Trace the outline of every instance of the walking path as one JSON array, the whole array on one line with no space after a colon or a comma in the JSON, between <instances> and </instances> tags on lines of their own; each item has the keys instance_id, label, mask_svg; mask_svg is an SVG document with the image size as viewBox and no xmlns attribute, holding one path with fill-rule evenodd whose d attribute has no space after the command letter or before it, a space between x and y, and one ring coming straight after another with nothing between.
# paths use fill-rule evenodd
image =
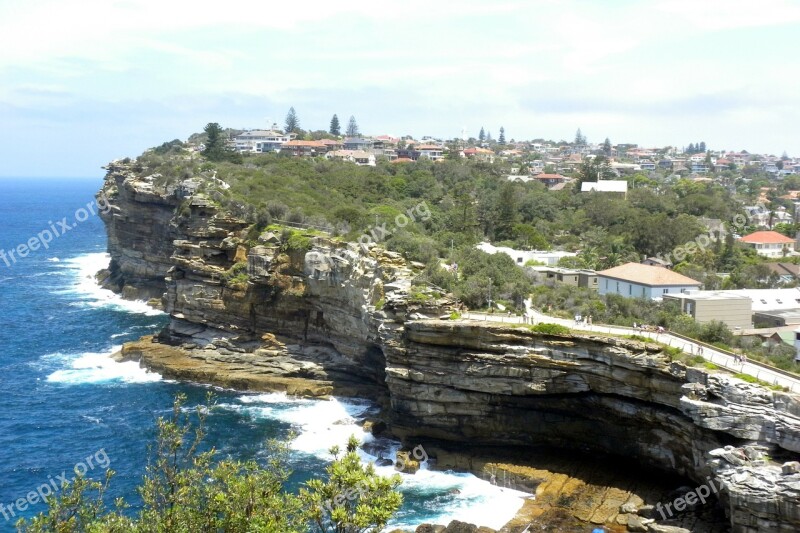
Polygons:
<instances>
[{"instance_id":1,"label":"walking path","mask_svg":"<svg viewBox=\"0 0 800 533\"><path fill-rule=\"evenodd\" d=\"M573 330L577 330L616 335L635 335L649 338L660 343L679 348L685 353L692 355L698 355L720 367L735 373L741 373L749 375L769 384L786 387L793 392L800 392L800 377L796 378L751 362L738 362L733 356L708 346L668 333L661 333L636 330L632 328L594 324L590 325L583 321L577 323L572 320L563 319L546 315L537 311L530 306L530 302L526 301L528 323L552 323L565 326ZM525 323L525 317L501 313L492 314L468 312L461 316L466 319L507 323Z\"/></svg>"}]
</instances>

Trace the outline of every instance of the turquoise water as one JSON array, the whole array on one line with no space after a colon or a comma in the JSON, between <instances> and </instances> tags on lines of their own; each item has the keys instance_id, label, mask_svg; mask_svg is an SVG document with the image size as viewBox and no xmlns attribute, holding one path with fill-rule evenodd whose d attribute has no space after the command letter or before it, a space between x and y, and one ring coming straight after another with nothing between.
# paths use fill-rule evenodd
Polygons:
<instances>
[{"instance_id":1,"label":"turquoise water","mask_svg":"<svg viewBox=\"0 0 800 533\"><path fill-rule=\"evenodd\" d=\"M65 472L69 478L76 467L97 479L103 478L103 465L116 471L109 495L123 496L136 507L136 489L147 461L147 443L152 439L155 418L168 414L176 392L186 393L191 405L203 402L209 387L167 381L130 363L115 363L107 357L123 343L160 330L167 318L139 302L127 302L95 286L92 275L108 263L103 223L86 208L101 185L99 180L0 179L0 250L6 251L6 261L0 255L0 449L3 455L0 474L0 531L12 531L16 518L44 511L46 506L39 502L22 510L14 502ZM222 454L244 459L263 456L267 438L286 438L291 431L298 435L292 443L293 485L321 474L328 459L327 450L333 444L343 445L351 432L365 438L353 419L373 408L368 402L356 400L299 400L276 394L247 394L235 391L216 390L219 407L209 418L209 440ZM404 505L393 525L413 525L428 521L443 523L456 518L499 528L523 503L518 494L498 488L469 474L423 470L414 476L404 476ZM7 253L47 230L61 235L23 257ZM65 216L71 229L65 232L59 224ZM381 472L394 473L390 466Z\"/></svg>"}]
</instances>

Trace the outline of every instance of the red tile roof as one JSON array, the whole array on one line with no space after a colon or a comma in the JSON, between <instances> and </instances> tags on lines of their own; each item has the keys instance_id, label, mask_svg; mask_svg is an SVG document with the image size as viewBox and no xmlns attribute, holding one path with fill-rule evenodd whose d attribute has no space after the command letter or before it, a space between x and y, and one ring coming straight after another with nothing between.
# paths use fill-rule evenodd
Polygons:
<instances>
[{"instance_id":1,"label":"red tile roof","mask_svg":"<svg viewBox=\"0 0 800 533\"><path fill-rule=\"evenodd\" d=\"M774 231L757 231L741 238L740 241L746 243L773 244L782 244L795 243L794 239L791 238Z\"/></svg>"}]
</instances>

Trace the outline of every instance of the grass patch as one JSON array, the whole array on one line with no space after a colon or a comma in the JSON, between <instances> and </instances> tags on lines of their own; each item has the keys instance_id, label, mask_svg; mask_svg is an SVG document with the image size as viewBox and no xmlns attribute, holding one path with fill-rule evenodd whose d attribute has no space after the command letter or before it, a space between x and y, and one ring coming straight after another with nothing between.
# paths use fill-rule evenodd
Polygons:
<instances>
[{"instance_id":1,"label":"grass patch","mask_svg":"<svg viewBox=\"0 0 800 533\"><path fill-rule=\"evenodd\" d=\"M235 284L244 283L249 280L248 269L248 263L244 261L235 264L220 277L228 284Z\"/></svg>"}]
</instances>

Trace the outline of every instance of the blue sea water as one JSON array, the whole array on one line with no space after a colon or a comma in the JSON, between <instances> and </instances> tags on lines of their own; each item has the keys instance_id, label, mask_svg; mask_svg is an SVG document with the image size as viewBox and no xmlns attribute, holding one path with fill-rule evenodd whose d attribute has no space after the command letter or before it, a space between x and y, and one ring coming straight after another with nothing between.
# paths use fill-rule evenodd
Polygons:
<instances>
[{"instance_id":1,"label":"blue sea water","mask_svg":"<svg viewBox=\"0 0 800 533\"><path fill-rule=\"evenodd\" d=\"M0 178L0 249L7 254L0 257L0 504L0 532L13 531L15 520L47 510L44 503L17 505L18 500L64 474L73 478L76 467L96 479L103 479L106 464L116 472L109 490L110 497L123 496L135 507L138 501L135 489L144 473L156 418L169 414L175 394L185 392L190 406L204 402L209 387L169 381L139 368L135 363L116 363L108 357L123 343L160 330L167 318L140 302L127 302L94 284L93 274L108 264L103 223L89 209L101 181L86 179L22 179ZM330 445L343 445L351 433L368 440L353 419L373 407L366 400L302 400L278 394L250 394L227 390L215 390L218 405L209 418L209 440L223 455L242 459L263 457L268 438L286 438L291 432L297 435L292 444L293 487L324 472ZM404 475L403 490L405 502L392 527L431 522L445 523L454 518L499 528L522 506L521 494L492 485L471 475L423 469L414 476ZM64 233L25 257L8 253L45 231ZM64 219L72 228L65 232L59 222ZM395 472L389 466L378 470L387 475ZM375 459L363 452L364 461Z\"/></svg>"}]
</instances>

